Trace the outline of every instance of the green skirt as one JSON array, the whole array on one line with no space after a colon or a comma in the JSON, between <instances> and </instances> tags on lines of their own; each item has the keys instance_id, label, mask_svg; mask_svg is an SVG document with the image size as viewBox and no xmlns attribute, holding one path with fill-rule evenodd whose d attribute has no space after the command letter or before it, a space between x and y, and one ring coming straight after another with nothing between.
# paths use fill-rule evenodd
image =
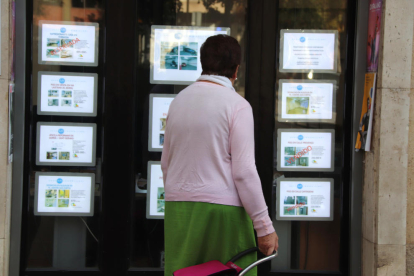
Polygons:
<instances>
[{"instance_id":1,"label":"green skirt","mask_svg":"<svg viewBox=\"0 0 414 276\"><path fill-rule=\"evenodd\" d=\"M165 276L172 276L173 272L179 269L207 262L213 260L217 260L225 264L234 256L243 251L256 245L252 221L247 214L244 208L240 207L206 203L198 202L165 202ZM256 261L257 257L256 253L251 253L237 261L236 264L243 268ZM250 271L247 276L257 276L256 268Z\"/></svg>"}]
</instances>

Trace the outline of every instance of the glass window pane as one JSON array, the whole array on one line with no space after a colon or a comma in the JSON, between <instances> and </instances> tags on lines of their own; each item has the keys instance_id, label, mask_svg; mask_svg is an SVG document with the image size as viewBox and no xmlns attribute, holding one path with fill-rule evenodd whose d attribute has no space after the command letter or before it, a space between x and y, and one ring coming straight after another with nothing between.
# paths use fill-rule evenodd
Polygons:
<instances>
[{"instance_id":1,"label":"glass window pane","mask_svg":"<svg viewBox=\"0 0 414 276\"><path fill-rule=\"evenodd\" d=\"M100 221L101 178L98 174L102 156L101 148L100 129L102 99L99 95L102 90L102 85L99 81L102 74L102 50L99 55L100 62L98 67L47 65L38 64L39 20L58 21L93 22L100 24L100 45L103 45L104 2L100 0L42 0L40 1L32 1L33 8L32 43L32 50L31 71L31 87L30 91L31 107L30 114L31 129L29 146L30 150L30 177L28 185L28 210L25 219L23 233L26 237L26 266L28 270L36 268L63 270L89 269L98 270L98 240L101 232ZM97 140L96 155L97 165L93 167L76 167L36 166L35 159L36 143L36 122L62 122L97 123ZM76 117L41 115L37 114L38 75L39 71L62 72L81 72L98 73L98 117ZM50 172L94 173L96 177L93 184L95 192L94 207L94 217L34 216L34 201L35 175L37 171Z\"/></svg>"},{"instance_id":2,"label":"glass window pane","mask_svg":"<svg viewBox=\"0 0 414 276\"><path fill-rule=\"evenodd\" d=\"M221 1L175 0L177 1L165 1L161 4L150 1L140 1L138 5L137 50L138 54L136 62L137 70L137 90L139 91L137 96L138 136L136 140L138 147L136 155L138 159L137 178L137 190L133 205L133 223L131 269L144 267L163 268L164 226L163 220L146 219L146 194L138 189L142 188L145 192L147 180L147 161L159 161L162 153L148 152L148 128L149 94L153 93L166 94L176 94L187 86L176 85L153 85L149 83L150 64L149 62L151 25L195 26L210 27L231 27L231 36L237 39L241 46L242 52L242 62L239 69L239 74L234 86L236 91L244 97L245 93L246 65L246 41L247 37L246 24L247 0Z\"/></svg>"},{"instance_id":3,"label":"glass window pane","mask_svg":"<svg viewBox=\"0 0 414 276\"><path fill-rule=\"evenodd\" d=\"M333 222L311 221L274 221L274 225L279 234L287 238L287 241L283 241L283 245L290 249L286 258L280 258L272 261L272 271L290 270L339 271L341 266L341 247L347 246L341 243L343 233L341 216L342 208L345 204L342 191L348 184L343 182L343 151L343 136L345 76L346 61L347 9L348 2L344 0L338 1L330 1L312 0L308 1L292 0L280 0L278 14L278 35L282 29L321 30L337 30L339 34L338 72L334 74L324 73L281 73L278 69L276 90L279 86L279 80L283 79L296 80L335 80L337 85L336 96L336 111L334 115L336 119L336 124L326 123L292 122L278 122L278 99L280 91L276 91L275 116L275 143L277 135L277 130L282 128L329 129L335 129L335 172L284 172L277 170L277 155L275 147L274 162L274 180L283 176L287 177L334 178L334 218ZM279 51L280 43L278 43L277 54Z\"/></svg>"}]
</instances>

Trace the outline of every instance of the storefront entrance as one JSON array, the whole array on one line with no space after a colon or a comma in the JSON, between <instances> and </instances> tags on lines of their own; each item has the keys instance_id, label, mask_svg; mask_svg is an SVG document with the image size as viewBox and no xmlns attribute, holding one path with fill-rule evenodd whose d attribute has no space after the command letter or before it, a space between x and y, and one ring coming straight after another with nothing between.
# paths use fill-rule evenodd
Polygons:
<instances>
[{"instance_id":1,"label":"storefront entrance","mask_svg":"<svg viewBox=\"0 0 414 276\"><path fill-rule=\"evenodd\" d=\"M24 160L20 167L23 179L21 195L21 212L12 216L21 216L21 234L11 237L20 241L19 246L12 249L11 275L163 275L164 225L162 219L147 219L148 162L161 160L161 152L149 150L149 137L150 95L176 95L187 85L151 84L151 26L173 26L230 28L230 34L240 42L243 57L235 90L252 104L255 119L256 163L271 216L280 239L280 250L278 259L260 266L258 275L350 275L351 233L351 186L352 116L355 24L356 2L344 0L336 1L210 0L147 0L131 1L87 0L42 0L26 2L26 10L17 12L26 12L26 51L16 55L25 55L24 143L20 146L24 149ZM93 211L91 216L47 215L36 213L38 172L57 174L64 173L93 174L92 193ZM96 115L53 114L40 112L38 100L42 85L39 72L81 73L96 76ZM310 33L328 31L335 34L334 58L335 70L288 71L281 68L281 34L287 30L303 30ZM96 139L93 162L83 165L58 163L72 157L51 152L45 158L54 163L38 162L40 136L38 122L59 125L78 123L96 126ZM307 216L316 205L306 207L308 198L297 196L297 216L286 220L275 219L283 198L276 198L277 186L283 178L333 179L330 220L297 220ZM282 108L288 100L282 97L281 84L288 81L333 83L333 96L330 119L310 120L291 120L283 117ZM61 59L70 58L80 44L70 45L68 41L55 41L51 38L43 49L40 30L45 21L61 22L98 23L96 31L96 65L90 64L43 61L54 56L53 47L63 47ZM287 129L312 130L316 133L332 133L330 162L325 169L300 169L312 167L312 161L305 156L294 161L294 170L286 170L281 160L298 154L303 148L278 146L281 141L281 132ZM314 107L309 101L319 101L323 99L302 99L295 95L286 114L311 114ZM187 44L183 59L176 65L169 59L164 66L174 70L196 70L197 64L191 61L193 46ZM56 97L56 105L70 105L72 94L65 90ZM56 194L47 189L50 203L56 195L57 206L67 204L65 191ZM52 87L48 107L55 105Z\"/></svg>"}]
</instances>

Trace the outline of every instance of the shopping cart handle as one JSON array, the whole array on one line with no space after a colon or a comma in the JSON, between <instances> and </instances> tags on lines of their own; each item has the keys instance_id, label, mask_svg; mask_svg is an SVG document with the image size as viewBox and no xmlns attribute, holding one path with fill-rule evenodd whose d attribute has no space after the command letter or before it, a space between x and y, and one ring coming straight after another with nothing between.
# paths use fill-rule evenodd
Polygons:
<instances>
[{"instance_id":1,"label":"shopping cart handle","mask_svg":"<svg viewBox=\"0 0 414 276\"><path fill-rule=\"evenodd\" d=\"M250 265L239 273L238 276L243 276L247 274L251 269L262 263L272 259L279 255L277 251L276 251L271 255L270 255L258 260Z\"/></svg>"}]
</instances>

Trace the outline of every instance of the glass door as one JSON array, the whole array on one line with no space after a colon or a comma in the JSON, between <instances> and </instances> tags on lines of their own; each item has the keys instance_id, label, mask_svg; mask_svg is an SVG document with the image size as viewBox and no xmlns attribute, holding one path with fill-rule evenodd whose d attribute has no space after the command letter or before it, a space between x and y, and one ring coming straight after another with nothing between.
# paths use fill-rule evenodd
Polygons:
<instances>
[{"instance_id":1,"label":"glass door","mask_svg":"<svg viewBox=\"0 0 414 276\"><path fill-rule=\"evenodd\" d=\"M305 275L309 274L340 275L348 275L349 267L349 195L351 187L350 178L351 169L350 154L352 149L350 120L352 113L352 92L353 36L355 5L348 1L255 1L254 8L249 9L249 55L248 70L249 84L246 88L246 97L252 104L255 116L256 146L256 160L266 199L271 211L274 226L279 236L279 256L270 263L264 265L261 271L270 275ZM332 188L326 187L332 195L324 197L315 190L307 189L311 181L313 185L319 185L324 182L333 184ZM332 42L328 48L320 41L326 41L324 35L330 36ZM332 89L317 93L315 87L328 86ZM330 219L326 213L318 215L322 208L328 208ZM322 115L320 110L322 106L331 113ZM329 59L329 67L318 62ZM331 137L325 142L321 142L322 137ZM325 55L330 46L332 50L329 55ZM297 183L292 188L286 189L293 183ZM309 147L316 151L308 153Z\"/></svg>"},{"instance_id":2,"label":"glass door","mask_svg":"<svg viewBox=\"0 0 414 276\"><path fill-rule=\"evenodd\" d=\"M26 100L24 183L20 267L20 275L55 275L61 271L88 271L91 275L99 273L101 249L103 239L102 222L102 193L103 189L102 166L104 153L103 148L104 67L105 1L60 0L58 1L27 1L27 48L26 57ZM95 131L96 135L89 134L84 136L84 128Z\"/></svg>"},{"instance_id":3,"label":"glass door","mask_svg":"<svg viewBox=\"0 0 414 276\"><path fill-rule=\"evenodd\" d=\"M188 28L207 27L214 29L229 28L231 36L237 39L242 49L242 62L240 67L238 79L235 83L235 90L244 97L247 78L247 49L248 45L247 18L248 4L246 0L234 1L211 1L181 0L179 1L138 1L136 35L137 39L136 54L136 131L135 142L136 148L135 155L136 165L135 169L136 181L133 193L134 194L131 219L132 224L131 247L131 259L129 273L132 274L147 270L159 271L159 275L163 275L164 255L164 226L163 219L148 219L146 215L147 211L149 183L151 177L148 171L148 162L159 162L161 158L161 152L156 149L149 149L148 142L150 136L163 135L162 130L154 135L150 128L150 114L151 96L163 96L167 95L174 96L188 85L156 84L150 83L151 59L151 25ZM185 41L167 46L168 48L166 57L161 56L165 61L166 71L183 71L189 69L197 70L198 68L189 68L187 64L187 47L193 47L193 57L197 56L200 46L196 42L192 45ZM162 204L163 197L157 197L157 206ZM174 47L180 47L180 53L174 52ZM158 136L152 139L157 142ZM174 66L174 62L178 62L178 66Z\"/></svg>"}]
</instances>

